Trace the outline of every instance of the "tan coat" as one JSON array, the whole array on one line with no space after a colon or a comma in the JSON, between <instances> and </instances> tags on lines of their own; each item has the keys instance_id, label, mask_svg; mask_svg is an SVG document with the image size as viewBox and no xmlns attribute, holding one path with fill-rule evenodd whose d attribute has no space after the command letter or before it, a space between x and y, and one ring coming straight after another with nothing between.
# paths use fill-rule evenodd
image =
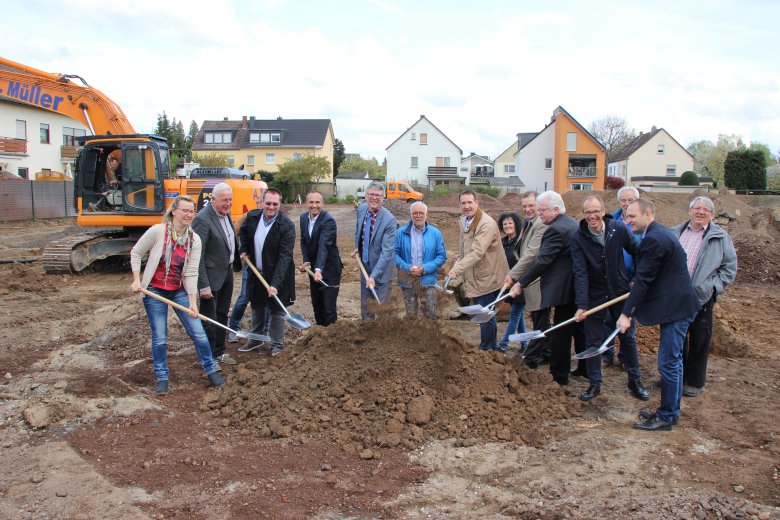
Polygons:
<instances>
[{"instance_id":1,"label":"tan coat","mask_svg":"<svg viewBox=\"0 0 780 520\"><path fill-rule=\"evenodd\" d=\"M518 280L525 272L529 267L533 265L540 250L542 238L548 226L544 224L538 215L532 220L530 225L524 226L516 253L519 257L518 261L509 273L513 280ZM526 303L526 310L531 311L541 310L541 292L539 278L529 284L523 291Z\"/></svg>"},{"instance_id":2,"label":"tan coat","mask_svg":"<svg viewBox=\"0 0 780 520\"><path fill-rule=\"evenodd\" d=\"M472 298L487 294L500 289L503 285L506 274L509 268L500 238L498 225L491 217L478 208L475 216L468 229L464 231L465 216L459 219L460 234L458 259L452 268L456 276L463 278L466 295Z\"/></svg>"}]
</instances>

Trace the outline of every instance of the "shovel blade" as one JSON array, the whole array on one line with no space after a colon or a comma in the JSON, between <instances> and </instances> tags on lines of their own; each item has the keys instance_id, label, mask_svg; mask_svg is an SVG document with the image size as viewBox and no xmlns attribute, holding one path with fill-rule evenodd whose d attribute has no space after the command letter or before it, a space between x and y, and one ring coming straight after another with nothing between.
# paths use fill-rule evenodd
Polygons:
<instances>
[{"instance_id":1,"label":"shovel blade","mask_svg":"<svg viewBox=\"0 0 780 520\"><path fill-rule=\"evenodd\" d=\"M285 320L293 327L297 329L306 329L311 327L311 323L302 316L301 314L293 312L292 313L288 312L285 317Z\"/></svg>"},{"instance_id":2,"label":"shovel blade","mask_svg":"<svg viewBox=\"0 0 780 520\"><path fill-rule=\"evenodd\" d=\"M267 335L258 334L249 332L236 331L236 335L238 338L242 338L246 339L250 341L265 342L270 342L270 337Z\"/></svg>"},{"instance_id":3,"label":"shovel blade","mask_svg":"<svg viewBox=\"0 0 780 520\"><path fill-rule=\"evenodd\" d=\"M545 336L544 332L540 330L528 331L530 332L512 334L508 338L508 342L520 342L529 341L537 339L544 338Z\"/></svg>"},{"instance_id":4,"label":"shovel blade","mask_svg":"<svg viewBox=\"0 0 780 520\"><path fill-rule=\"evenodd\" d=\"M458 308L460 312L466 314L481 314L486 312L487 308L481 305L471 305L467 306L459 307Z\"/></svg>"},{"instance_id":5,"label":"shovel blade","mask_svg":"<svg viewBox=\"0 0 780 520\"><path fill-rule=\"evenodd\" d=\"M592 347L584 351L574 355L573 358L579 360L586 359L597 356L610 349L614 347L614 343L613 340L620 330L619 328L616 328L605 340L599 347Z\"/></svg>"},{"instance_id":6,"label":"shovel blade","mask_svg":"<svg viewBox=\"0 0 780 520\"><path fill-rule=\"evenodd\" d=\"M479 323L477 324L485 323L491 320L496 315L496 311L489 311L489 312L478 314L472 317L470 321L473 323Z\"/></svg>"}]
</instances>

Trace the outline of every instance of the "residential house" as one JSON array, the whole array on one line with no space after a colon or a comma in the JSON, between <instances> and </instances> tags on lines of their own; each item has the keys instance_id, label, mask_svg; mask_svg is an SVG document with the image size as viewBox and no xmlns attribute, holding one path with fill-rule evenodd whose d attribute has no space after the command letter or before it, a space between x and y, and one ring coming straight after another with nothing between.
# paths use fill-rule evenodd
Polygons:
<instances>
[{"instance_id":1,"label":"residential house","mask_svg":"<svg viewBox=\"0 0 780 520\"><path fill-rule=\"evenodd\" d=\"M478 155L473 152L471 152L468 157L461 158L460 174L468 174L469 177L492 177L494 173L494 162L489 159L490 157Z\"/></svg>"},{"instance_id":2,"label":"residential house","mask_svg":"<svg viewBox=\"0 0 780 520\"><path fill-rule=\"evenodd\" d=\"M289 119L259 120L254 117L244 117L240 120L206 120L201 127L192 148L193 152L199 153L225 155L231 166L237 167L241 165L252 174L259 171L277 172L280 165L307 155L327 158L331 166L331 173L329 179L333 179L333 148L335 140L330 119Z\"/></svg>"},{"instance_id":3,"label":"residential house","mask_svg":"<svg viewBox=\"0 0 780 520\"><path fill-rule=\"evenodd\" d=\"M562 193L572 190L599 190L604 188L606 151L604 146L569 114L566 110L559 106L554 111L550 122L537 135L521 145L514 155L516 162L516 170L526 187L540 192L548 190L553 190Z\"/></svg>"},{"instance_id":4,"label":"residential house","mask_svg":"<svg viewBox=\"0 0 780 520\"><path fill-rule=\"evenodd\" d=\"M607 166L607 174L624 180L625 184L639 187L677 184L682 173L694 170L694 157L664 129L653 127L649 133L642 133L624 146L615 156ZM700 182L707 183L707 178L702 178Z\"/></svg>"},{"instance_id":5,"label":"residential house","mask_svg":"<svg viewBox=\"0 0 780 520\"><path fill-rule=\"evenodd\" d=\"M351 195L356 198L360 198L365 197L365 191L367 187L372 181L367 172L339 172L335 179L336 188L335 193L338 198L343 199L349 195Z\"/></svg>"},{"instance_id":6,"label":"residential house","mask_svg":"<svg viewBox=\"0 0 780 520\"><path fill-rule=\"evenodd\" d=\"M419 119L386 148L387 156L387 180L402 180L415 184L425 186L432 191L437 187L461 185L467 182L467 175L459 171L461 162L462 150L422 114Z\"/></svg>"},{"instance_id":7,"label":"residential house","mask_svg":"<svg viewBox=\"0 0 780 520\"><path fill-rule=\"evenodd\" d=\"M63 173L70 177L75 161L77 147L75 141L76 137L87 135L88 129L80 122L69 117L13 100L4 96L0 96L0 171L7 175L35 180L38 173L46 174L52 172Z\"/></svg>"},{"instance_id":8,"label":"residential house","mask_svg":"<svg viewBox=\"0 0 780 520\"><path fill-rule=\"evenodd\" d=\"M525 143L536 137L537 133L517 133L517 138L513 143L496 158L494 163L495 173L495 177L517 177L515 154L522 146Z\"/></svg>"}]
</instances>

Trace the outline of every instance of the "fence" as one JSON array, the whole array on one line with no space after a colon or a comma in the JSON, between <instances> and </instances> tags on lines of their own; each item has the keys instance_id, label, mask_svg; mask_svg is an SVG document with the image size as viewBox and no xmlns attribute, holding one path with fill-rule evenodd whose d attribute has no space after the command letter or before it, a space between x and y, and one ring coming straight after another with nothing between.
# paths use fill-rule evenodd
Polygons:
<instances>
[{"instance_id":1,"label":"fence","mask_svg":"<svg viewBox=\"0 0 780 520\"><path fill-rule=\"evenodd\" d=\"M643 191L659 193L692 193L699 190L702 191L717 191L717 189L707 185L693 186L665 185L644 185L640 184L635 186Z\"/></svg>"},{"instance_id":2,"label":"fence","mask_svg":"<svg viewBox=\"0 0 780 520\"><path fill-rule=\"evenodd\" d=\"M0 221L5 221L56 218L76 215L73 202L74 190L73 182L61 181L0 180Z\"/></svg>"}]
</instances>

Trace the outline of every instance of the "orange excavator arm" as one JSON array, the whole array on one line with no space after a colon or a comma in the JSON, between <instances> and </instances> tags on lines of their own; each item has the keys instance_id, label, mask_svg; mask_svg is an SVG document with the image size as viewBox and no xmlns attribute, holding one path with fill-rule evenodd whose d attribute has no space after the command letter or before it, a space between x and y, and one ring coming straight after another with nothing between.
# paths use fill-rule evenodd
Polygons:
<instances>
[{"instance_id":1,"label":"orange excavator arm","mask_svg":"<svg viewBox=\"0 0 780 520\"><path fill-rule=\"evenodd\" d=\"M82 123L94 134L136 134L134 129L119 106L99 90L91 87L80 76L49 73L12 61L0 56L0 95L16 101L64 115ZM79 79L83 86L73 82L72 79Z\"/></svg>"}]
</instances>

